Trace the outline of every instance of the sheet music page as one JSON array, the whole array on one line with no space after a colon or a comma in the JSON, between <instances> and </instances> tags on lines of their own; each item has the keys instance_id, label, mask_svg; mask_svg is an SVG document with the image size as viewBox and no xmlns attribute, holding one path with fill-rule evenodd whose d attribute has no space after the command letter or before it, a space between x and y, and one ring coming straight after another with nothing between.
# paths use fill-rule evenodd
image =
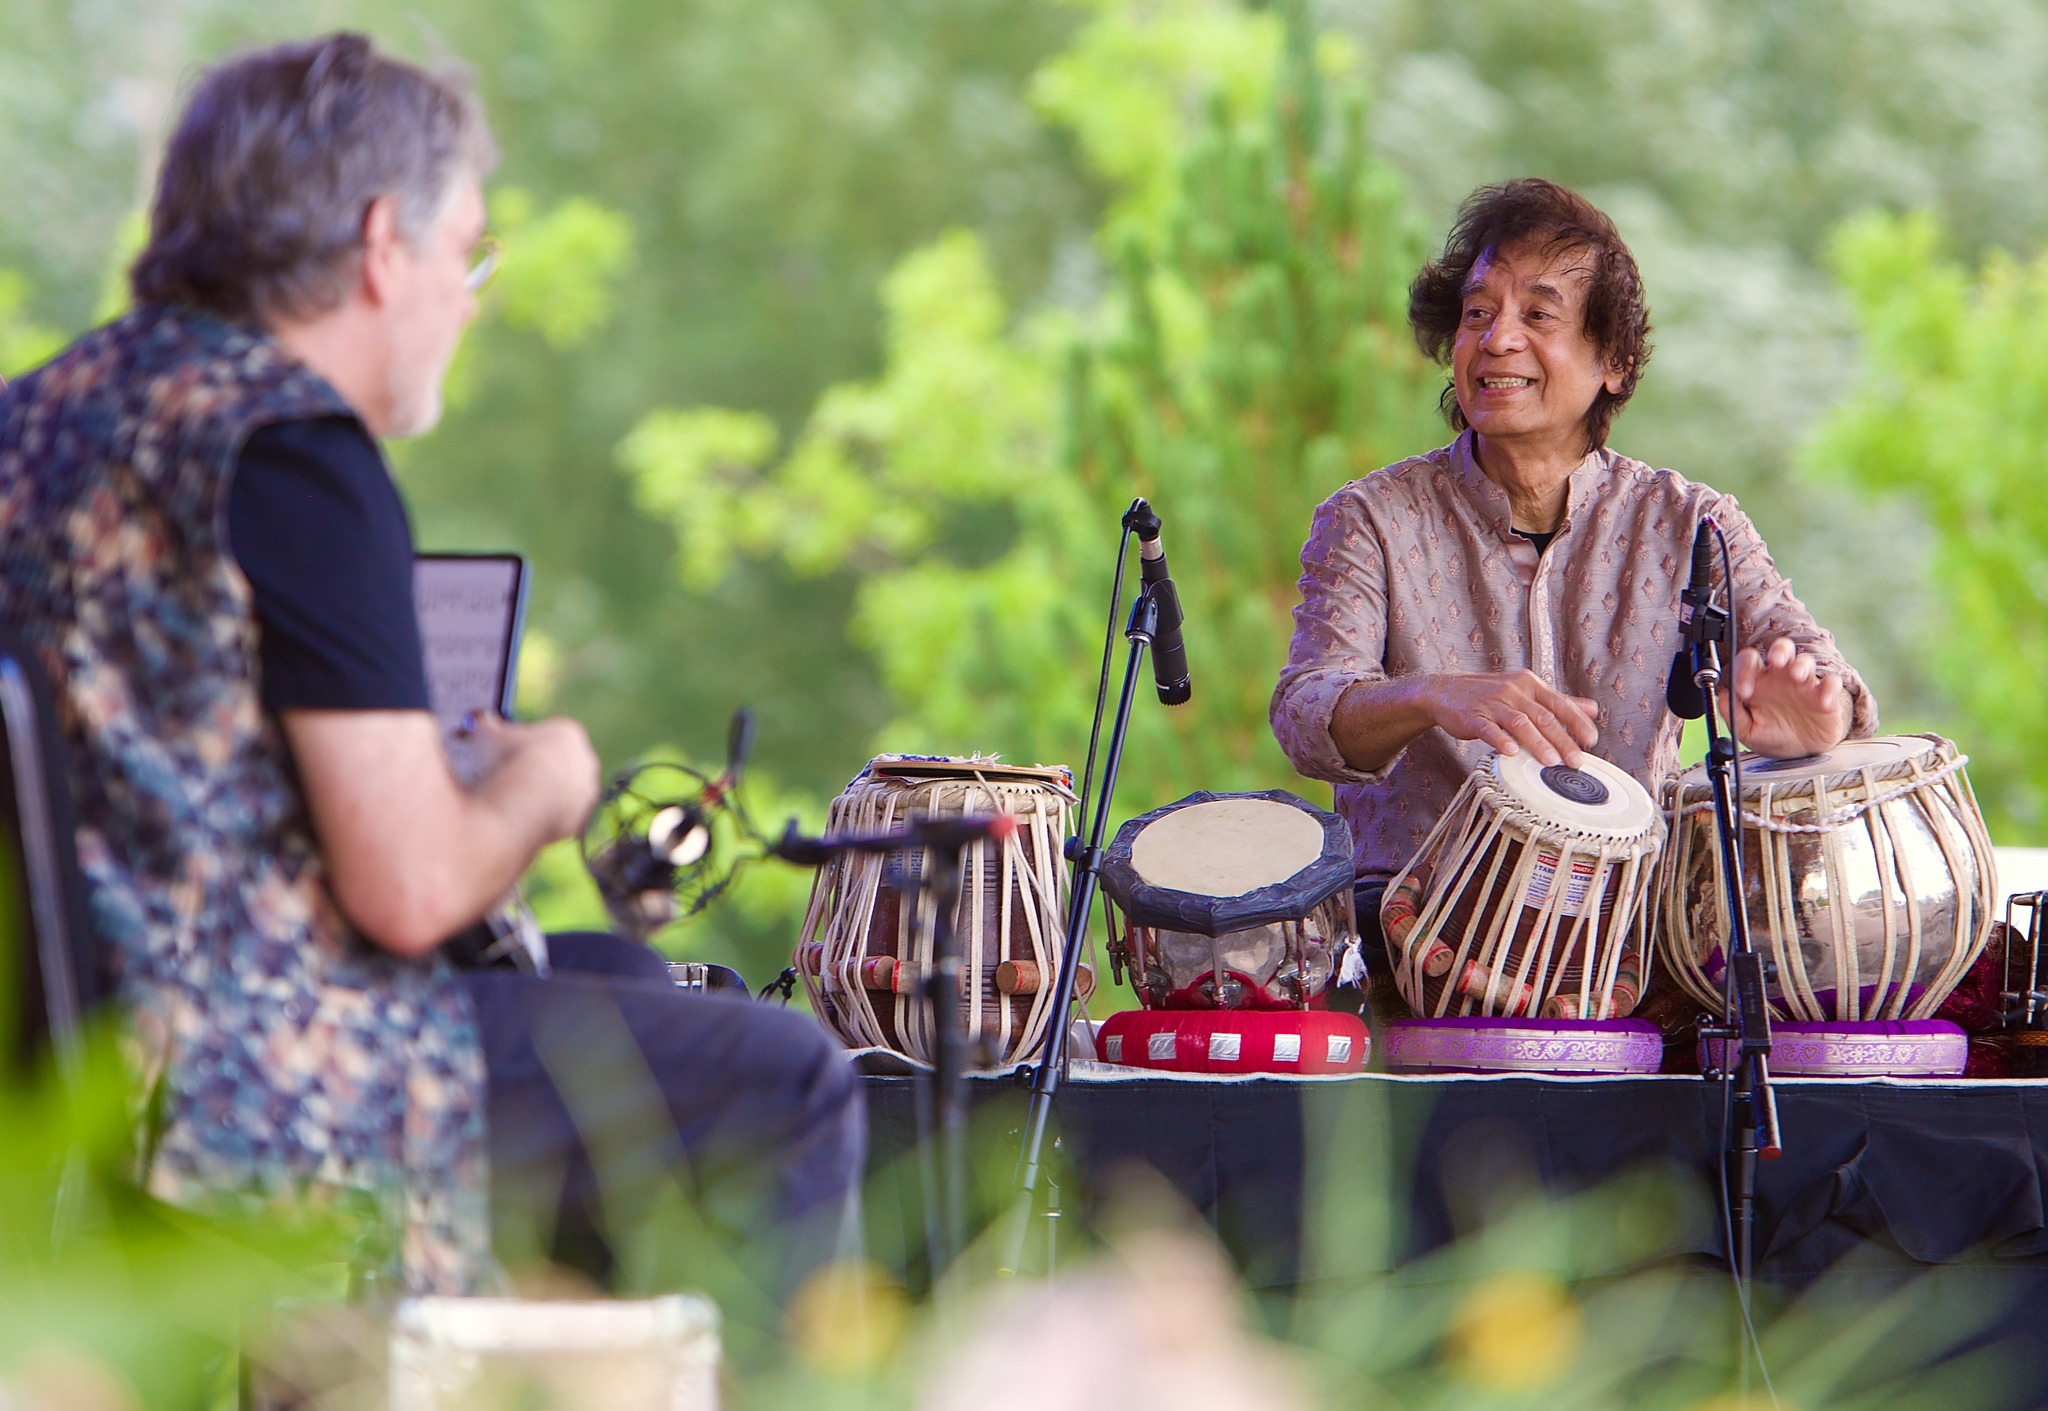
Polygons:
<instances>
[{"instance_id":1,"label":"sheet music page","mask_svg":"<svg viewBox=\"0 0 2048 1411\"><path fill-rule=\"evenodd\" d=\"M414 591L432 709L441 727L451 765L458 779L467 786L482 772L476 746L456 733L468 712L500 711L508 707L516 660L521 561L514 556L468 557L421 555L415 562Z\"/></svg>"}]
</instances>

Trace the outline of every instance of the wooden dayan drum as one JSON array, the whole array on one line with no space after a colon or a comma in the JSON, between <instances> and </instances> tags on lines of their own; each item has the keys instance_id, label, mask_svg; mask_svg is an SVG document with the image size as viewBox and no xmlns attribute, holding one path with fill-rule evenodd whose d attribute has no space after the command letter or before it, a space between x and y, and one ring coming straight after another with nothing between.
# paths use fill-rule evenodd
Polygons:
<instances>
[{"instance_id":1,"label":"wooden dayan drum","mask_svg":"<svg viewBox=\"0 0 2048 1411\"><path fill-rule=\"evenodd\" d=\"M1495 754L1475 770L1406 868L1390 883L1380 907L1398 990L1419 1017L1498 1016L1605 1021L1629 1015L1642 995L1652 956L1649 922L1651 890L1664 827L1649 793L1618 767L1587 754L1582 769L1543 765L1527 752Z\"/></svg>"},{"instance_id":2,"label":"wooden dayan drum","mask_svg":"<svg viewBox=\"0 0 2048 1411\"><path fill-rule=\"evenodd\" d=\"M1074 799L1069 771L1061 767L1018 767L978 759L881 756L870 763L830 807L828 827L833 832L883 832L917 818L1009 813L1018 827L1008 839L979 841L964 851L955 933L964 962L963 1015L970 1052L1000 1066L1017 1062L1044 1038L1063 946L1070 881L1062 852ZM882 1047L929 1064L937 1041L932 1017L921 993L923 977L934 967L933 902L922 892L914 909L886 882L889 857L854 852L840 857L818 870L796 950L796 963L817 1014L851 1047ZM914 850L904 864L915 872L927 865L922 850ZM1093 974L1084 970L1076 990L1084 996L1092 989Z\"/></svg>"},{"instance_id":3,"label":"wooden dayan drum","mask_svg":"<svg viewBox=\"0 0 2048 1411\"><path fill-rule=\"evenodd\" d=\"M1934 735L1901 735L1846 742L1823 755L1779 761L1745 754L1742 761L1742 856L1752 943L1777 969L1766 988L1774 1015L1788 1021L1920 1020L1931 1016L1961 980L1988 940L1997 890L1993 848L1954 744ZM1667 783L1663 799L1673 838L1658 886L1670 973L1690 996L1715 1009L1721 1004L1727 912L1710 783L1702 765Z\"/></svg>"}]
</instances>

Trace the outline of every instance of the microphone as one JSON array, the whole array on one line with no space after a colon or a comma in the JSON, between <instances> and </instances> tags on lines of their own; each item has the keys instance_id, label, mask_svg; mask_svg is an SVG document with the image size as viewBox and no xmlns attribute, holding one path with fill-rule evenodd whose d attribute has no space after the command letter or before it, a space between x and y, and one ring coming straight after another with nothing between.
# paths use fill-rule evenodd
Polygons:
<instances>
[{"instance_id":1,"label":"microphone","mask_svg":"<svg viewBox=\"0 0 2048 1411\"><path fill-rule=\"evenodd\" d=\"M738 784L752 750L755 730L754 716L750 710L741 707L733 716L729 727L727 761L724 775L728 788Z\"/></svg>"},{"instance_id":2,"label":"microphone","mask_svg":"<svg viewBox=\"0 0 2048 1411\"><path fill-rule=\"evenodd\" d=\"M1680 598L1681 641L1675 654L1667 686L1667 708L1680 719L1698 719L1706 714L1706 698L1694 674L1691 647L1697 634L1692 627L1696 618L1711 605L1712 522L1703 518L1697 529L1691 552L1690 581Z\"/></svg>"},{"instance_id":3,"label":"microphone","mask_svg":"<svg viewBox=\"0 0 2048 1411\"><path fill-rule=\"evenodd\" d=\"M707 811L720 807L738 787L753 745L754 733L754 717L750 710L742 708L734 713L729 726L726 766L720 776L706 784L702 796L702 808Z\"/></svg>"},{"instance_id":4,"label":"microphone","mask_svg":"<svg viewBox=\"0 0 2048 1411\"><path fill-rule=\"evenodd\" d=\"M1139 539L1141 582L1151 591L1159 613L1152 648L1155 682L1160 701L1169 707L1185 703L1191 698L1191 685L1182 631L1184 618L1175 587L1170 576L1162 544L1160 518L1143 498L1136 499L1127 519Z\"/></svg>"},{"instance_id":5,"label":"microphone","mask_svg":"<svg viewBox=\"0 0 2048 1411\"><path fill-rule=\"evenodd\" d=\"M802 835L794 818L790 820L782 836L769 847L770 855L799 866L820 866L843 852L889 853L912 848L933 848L955 852L983 839L1006 840L1018 831L1014 817L1004 814L914 818L898 829L889 832L829 834L815 838Z\"/></svg>"},{"instance_id":6,"label":"microphone","mask_svg":"<svg viewBox=\"0 0 2048 1411\"><path fill-rule=\"evenodd\" d=\"M629 817L612 819L618 832L587 857L587 867L612 918L625 930L643 938L678 918L683 910L675 889L686 879L706 870L714 845L712 822L718 811L731 806L752 745L754 729L753 713L743 708L734 713L729 732L726 764L719 778L703 782L699 795L653 805L642 826ZM615 782L607 799L616 799L648 765ZM693 905L692 912L724 886L719 882Z\"/></svg>"}]
</instances>

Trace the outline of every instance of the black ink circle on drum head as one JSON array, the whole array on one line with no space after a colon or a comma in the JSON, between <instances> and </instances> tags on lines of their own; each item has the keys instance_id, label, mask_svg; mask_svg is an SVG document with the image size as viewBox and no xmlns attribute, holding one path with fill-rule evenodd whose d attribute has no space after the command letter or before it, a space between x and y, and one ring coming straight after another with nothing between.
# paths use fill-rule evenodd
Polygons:
<instances>
[{"instance_id":1,"label":"black ink circle on drum head","mask_svg":"<svg viewBox=\"0 0 2048 1411\"><path fill-rule=\"evenodd\" d=\"M1584 806L1597 806L1607 802L1610 795L1607 785L1594 775L1562 765L1552 765L1542 769L1539 777L1553 792L1571 802Z\"/></svg>"}]
</instances>

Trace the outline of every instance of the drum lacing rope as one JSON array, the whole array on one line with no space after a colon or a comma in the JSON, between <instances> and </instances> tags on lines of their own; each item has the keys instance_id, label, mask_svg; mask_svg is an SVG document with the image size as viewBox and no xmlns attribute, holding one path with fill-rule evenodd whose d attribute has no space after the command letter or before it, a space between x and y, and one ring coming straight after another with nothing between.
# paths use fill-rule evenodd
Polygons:
<instances>
[{"instance_id":1,"label":"drum lacing rope","mask_svg":"<svg viewBox=\"0 0 2048 1411\"><path fill-rule=\"evenodd\" d=\"M1582 1004L1598 993L1603 1006L1612 1001L1624 957L1633 951L1645 975L1655 952L1647 912L1665 829L1663 817L1653 811L1646 827L1633 833L1582 828L1538 814L1482 770L1472 773L1412 858L1388 887L1388 897L1412 888L1415 912L1403 936L1389 932L1388 942L1401 952L1394 965L1396 982L1418 1010L1431 1007L1436 1015L1476 1013L1503 1001L1534 1018L1544 1002L1569 990L1569 956L1583 947L1578 986ZM1541 919L1526 949L1517 940L1517 909L1500 906L1491 917L1472 916L1455 949L1449 974L1459 975L1470 960L1490 973L1485 996L1474 996L1454 982L1429 1007L1422 964L1428 943L1440 940L1455 905L1478 883L1477 897L1494 897L1509 855L1496 847L1505 838L1517 844L1505 883L1508 899L1527 895L1541 853L1553 849L1558 853L1549 890L1538 908ZM1576 851L1597 853L1583 909L1564 921ZM1614 915L1606 915L1597 896L1619 876L1623 894ZM1431 860L1427 882L1417 875L1425 857ZM1512 975L1496 971L1502 960L1512 965ZM1492 855L1481 882L1477 865ZM1511 824L1528 835L1517 839L1507 831ZM1512 998L1523 989L1530 993L1526 1002ZM1445 862L1450 872L1435 872Z\"/></svg>"},{"instance_id":2,"label":"drum lacing rope","mask_svg":"<svg viewBox=\"0 0 2048 1411\"><path fill-rule=\"evenodd\" d=\"M1935 769L1920 772L1916 769L1891 789L1832 812L1812 823L1792 823L1743 811L1740 817L1743 825L1779 834L1814 834L1830 832L1876 808L1917 792L1924 787L1942 782L1962 769L1968 763L1968 756L1960 754ZM1680 816L1711 812L1715 803L1710 799L1681 806Z\"/></svg>"}]
</instances>

